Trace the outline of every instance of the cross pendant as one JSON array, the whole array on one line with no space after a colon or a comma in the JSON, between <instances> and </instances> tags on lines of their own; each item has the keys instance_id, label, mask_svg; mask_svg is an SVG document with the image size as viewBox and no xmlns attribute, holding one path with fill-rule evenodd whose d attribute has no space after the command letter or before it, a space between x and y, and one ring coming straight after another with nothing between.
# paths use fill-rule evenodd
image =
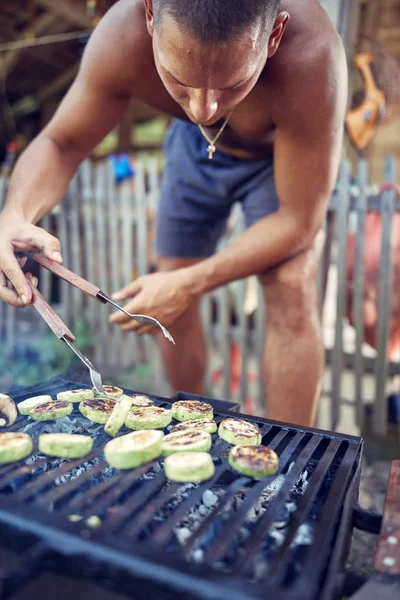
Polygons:
<instances>
[{"instance_id":1,"label":"cross pendant","mask_svg":"<svg viewBox=\"0 0 400 600\"><path fill-rule=\"evenodd\" d=\"M209 159L213 159L213 155L216 150L216 146L212 143L210 143L207 149L208 151L208 157Z\"/></svg>"}]
</instances>

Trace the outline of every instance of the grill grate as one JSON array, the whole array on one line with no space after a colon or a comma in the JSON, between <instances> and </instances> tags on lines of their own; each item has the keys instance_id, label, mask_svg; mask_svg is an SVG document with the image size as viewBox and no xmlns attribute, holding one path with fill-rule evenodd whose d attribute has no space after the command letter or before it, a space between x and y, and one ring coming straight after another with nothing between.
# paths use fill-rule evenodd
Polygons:
<instances>
[{"instance_id":1,"label":"grill grate","mask_svg":"<svg viewBox=\"0 0 400 600\"><path fill-rule=\"evenodd\" d=\"M336 435L309 429L302 430L252 417L246 417L259 424L264 444L274 449L280 457L279 473L257 482L234 473L226 461L230 446L215 435L211 451L217 469L212 480L198 485L181 485L166 480L160 461L155 461L132 471L122 473L109 467L103 459L102 447L108 438L101 425L88 425L88 421L79 418L76 407L72 416L58 421L57 425L75 423L80 434L86 426L96 437L93 452L84 459L70 461L44 458L38 453L23 463L0 467L0 519L42 539L45 545L67 554L83 553L91 556L90 561L99 561L128 572L152 586L161 583L165 593L158 592L157 598L168 598L171 589L180 590L182 597L197 598L221 597L222 585L224 597L242 599L273 597L278 600L296 598L319 599L327 572L332 566L329 562L345 500L352 486L356 485L362 442L357 438ZM72 389L80 383L56 380L13 396L18 402L34 394L47 393L54 395L62 389ZM94 514L101 518L102 526L95 529L88 528L87 519ZM224 409L215 411L216 422L233 415ZM30 431L35 443L45 424L40 423ZM208 507L204 502L204 492L212 491L213 504ZM28 422L21 416L12 429L22 429ZM163 398L155 398L157 404L168 407L170 402ZM78 514L82 520L74 523L67 518Z\"/></svg>"}]
</instances>

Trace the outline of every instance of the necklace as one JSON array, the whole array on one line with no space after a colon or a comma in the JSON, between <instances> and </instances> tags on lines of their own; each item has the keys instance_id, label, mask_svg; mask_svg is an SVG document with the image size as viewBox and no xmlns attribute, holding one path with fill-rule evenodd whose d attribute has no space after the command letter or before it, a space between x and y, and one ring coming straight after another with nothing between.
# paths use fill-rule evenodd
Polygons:
<instances>
[{"instance_id":1,"label":"necklace","mask_svg":"<svg viewBox=\"0 0 400 600\"><path fill-rule=\"evenodd\" d=\"M215 144L221 135L225 128L230 118L233 111L230 111L222 125L216 135L212 140L201 125L198 126L202 134L209 144L207 149L208 153L208 157L210 160L213 159L213 155L216 150Z\"/></svg>"}]
</instances>

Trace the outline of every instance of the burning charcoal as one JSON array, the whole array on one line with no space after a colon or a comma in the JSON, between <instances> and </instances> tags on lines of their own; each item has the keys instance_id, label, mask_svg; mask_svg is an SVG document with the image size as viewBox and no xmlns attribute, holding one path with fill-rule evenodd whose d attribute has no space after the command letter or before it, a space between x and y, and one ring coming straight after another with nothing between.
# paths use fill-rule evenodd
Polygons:
<instances>
[{"instance_id":1,"label":"burning charcoal","mask_svg":"<svg viewBox=\"0 0 400 600\"><path fill-rule=\"evenodd\" d=\"M305 523L299 527L294 540L291 547L298 545L307 545L312 544L313 538L312 532L312 528L309 524Z\"/></svg>"},{"instance_id":2,"label":"burning charcoal","mask_svg":"<svg viewBox=\"0 0 400 600\"><path fill-rule=\"evenodd\" d=\"M203 504L207 507L213 507L217 505L218 503L218 496L214 493L209 490L206 490L203 494L202 500Z\"/></svg>"},{"instance_id":3,"label":"burning charcoal","mask_svg":"<svg viewBox=\"0 0 400 600\"><path fill-rule=\"evenodd\" d=\"M199 549L198 549L194 551L192 555L192 558L194 562L198 563L202 561L204 557L204 554L203 550Z\"/></svg>"},{"instance_id":4,"label":"burning charcoal","mask_svg":"<svg viewBox=\"0 0 400 600\"><path fill-rule=\"evenodd\" d=\"M187 528L183 527L184 528L175 528L175 534L179 542L179 543L183 545L186 541L192 534L191 530Z\"/></svg>"},{"instance_id":5,"label":"burning charcoal","mask_svg":"<svg viewBox=\"0 0 400 600\"><path fill-rule=\"evenodd\" d=\"M206 506L202 505L199 508L199 512L201 516L205 516L209 513L209 509Z\"/></svg>"},{"instance_id":6,"label":"burning charcoal","mask_svg":"<svg viewBox=\"0 0 400 600\"><path fill-rule=\"evenodd\" d=\"M289 513L295 512L296 508L296 503L294 502L287 502L285 505Z\"/></svg>"}]
</instances>

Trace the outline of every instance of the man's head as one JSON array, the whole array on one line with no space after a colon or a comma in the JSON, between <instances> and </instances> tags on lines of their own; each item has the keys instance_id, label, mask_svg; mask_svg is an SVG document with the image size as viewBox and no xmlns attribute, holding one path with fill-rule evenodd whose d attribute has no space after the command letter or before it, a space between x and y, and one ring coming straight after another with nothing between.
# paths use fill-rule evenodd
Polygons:
<instances>
[{"instance_id":1,"label":"man's head","mask_svg":"<svg viewBox=\"0 0 400 600\"><path fill-rule=\"evenodd\" d=\"M155 61L160 77L171 96L179 103L194 122L205 125L214 123L236 106L247 96L256 83L267 59L276 52L289 18L288 12L279 12L280 0L145 0L148 29L152 36Z\"/></svg>"}]
</instances>

